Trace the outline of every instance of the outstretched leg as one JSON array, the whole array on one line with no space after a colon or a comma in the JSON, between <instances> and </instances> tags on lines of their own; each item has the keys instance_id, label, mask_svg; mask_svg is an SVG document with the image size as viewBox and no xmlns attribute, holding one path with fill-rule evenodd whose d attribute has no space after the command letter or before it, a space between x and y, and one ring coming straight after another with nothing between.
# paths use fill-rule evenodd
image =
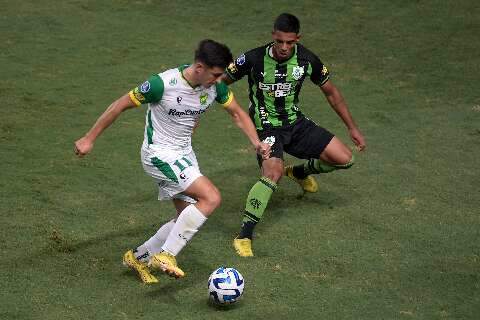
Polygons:
<instances>
[{"instance_id":1,"label":"outstretched leg","mask_svg":"<svg viewBox=\"0 0 480 320\"><path fill-rule=\"evenodd\" d=\"M350 168L354 163L354 157L351 150L339 139L336 137L333 138L321 154L318 159L309 159L306 163L298 165L292 167L291 173L293 177L300 180L305 179L311 174L326 173L337 170Z\"/></svg>"},{"instance_id":2,"label":"outstretched leg","mask_svg":"<svg viewBox=\"0 0 480 320\"><path fill-rule=\"evenodd\" d=\"M256 225L261 219L271 197L271 196L277 187L277 183L283 175L283 160L279 158L271 158L262 162L262 177L252 187L247 197L243 220L241 230L239 235L234 241L234 248L239 255L244 257L253 256L251 244L254 229Z\"/></svg>"}]
</instances>

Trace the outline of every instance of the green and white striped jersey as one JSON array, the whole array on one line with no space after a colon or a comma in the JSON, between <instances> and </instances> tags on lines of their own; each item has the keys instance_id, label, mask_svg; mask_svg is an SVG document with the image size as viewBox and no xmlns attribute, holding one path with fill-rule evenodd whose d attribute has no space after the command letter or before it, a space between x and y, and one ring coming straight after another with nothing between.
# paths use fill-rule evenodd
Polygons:
<instances>
[{"instance_id":1,"label":"green and white striped jersey","mask_svg":"<svg viewBox=\"0 0 480 320\"><path fill-rule=\"evenodd\" d=\"M145 129L144 140L142 147L154 151L178 151L184 153L191 153L191 136L195 125L199 118L215 100L227 108L234 96L225 83L221 82L207 88L200 86L193 88L183 76L182 71L189 65L181 66L152 76L146 81L129 92L130 99L138 106L142 104L148 104Z\"/></svg>"},{"instance_id":2,"label":"green and white striped jersey","mask_svg":"<svg viewBox=\"0 0 480 320\"><path fill-rule=\"evenodd\" d=\"M239 80L246 75L248 75L250 108L250 115L255 124L257 129L262 130L269 127L279 127L291 124L303 115L299 108L299 94L305 78L309 77L313 83L320 86L326 83L330 77L327 69L317 56L300 44L296 44L292 57L285 61L279 62L273 58L272 50L273 42L264 46L253 49L239 56L227 69L227 73L233 81Z\"/></svg>"}]
</instances>

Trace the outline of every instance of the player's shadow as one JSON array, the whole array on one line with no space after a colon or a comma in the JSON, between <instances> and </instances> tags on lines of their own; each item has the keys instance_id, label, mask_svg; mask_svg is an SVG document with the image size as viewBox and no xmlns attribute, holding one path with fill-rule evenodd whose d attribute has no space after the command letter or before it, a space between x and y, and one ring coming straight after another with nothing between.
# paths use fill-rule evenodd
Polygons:
<instances>
[{"instance_id":1,"label":"player's shadow","mask_svg":"<svg viewBox=\"0 0 480 320\"><path fill-rule=\"evenodd\" d=\"M116 239L125 238L138 238L139 235L145 235L154 232L153 228L146 226L132 228L115 230L85 240L79 240L71 239L66 236L59 230L55 230L45 233L45 236L48 240L45 246L40 249L33 252L29 252L19 259L22 263L17 263L18 259L14 260L7 260L2 262L3 265L11 264L11 268L29 268L38 264L38 261L47 259L58 260L59 257L63 257L81 255L86 250L97 247L99 248L103 247L102 243L110 243ZM103 254L99 251L97 256L107 259L106 263L114 260L108 260L108 254ZM88 260L82 259L85 263L88 263Z\"/></svg>"},{"instance_id":2,"label":"player's shadow","mask_svg":"<svg viewBox=\"0 0 480 320\"><path fill-rule=\"evenodd\" d=\"M146 286L145 297L153 299L161 299L168 303L182 303L174 298L176 293L206 280L212 270L212 266L205 263L201 257L207 256L205 251L202 256L197 254L194 251L201 251L201 248L194 248L190 250L188 245L185 256L185 267L186 277L182 279L176 279L172 278L160 271L153 271L155 275L159 280L159 284L145 285L140 282L136 272L125 267L120 266L123 249L114 255L107 249L103 252L95 250L95 256L89 255L89 259L82 258L93 248L102 248L104 243L118 242L120 238L128 241L137 242L138 235L143 235L150 234L155 231L150 226L144 227L126 228L105 233L99 236L80 241L66 238L57 231L55 235L49 235L49 241L46 246L36 252L30 253L21 258L21 264L16 261L5 261L1 264L12 270L35 268L39 261L50 260L46 265L56 264L58 270L64 270L68 273L71 267L72 258L77 264L77 269L87 270L91 264L92 259L100 258L104 259L102 263L107 266L106 268L119 277L136 285L142 285ZM184 258L183 254L178 263L182 266Z\"/></svg>"}]
</instances>

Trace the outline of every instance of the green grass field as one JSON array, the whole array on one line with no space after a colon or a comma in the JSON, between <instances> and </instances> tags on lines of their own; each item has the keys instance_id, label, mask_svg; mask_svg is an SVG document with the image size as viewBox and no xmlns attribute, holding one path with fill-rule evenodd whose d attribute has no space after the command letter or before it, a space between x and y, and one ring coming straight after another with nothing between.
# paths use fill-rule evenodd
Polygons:
<instances>
[{"instance_id":1,"label":"green grass field","mask_svg":"<svg viewBox=\"0 0 480 320\"><path fill-rule=\"evenodd\" d=\"M479 319L480 310L480 25L478 0L443 1L274 1L270 2L118 0L2 1L0 13L0 193L1 252L0 275L0 319L445 319ZM354 168L318 177L321 192L300 198L300 189L290 181L282 180L256 233L254 259L240 259L230 244L239 228L246 194L259 175L254 153L221 107L214 107L204 116L193 142L203 173L210 177L223 193L223 204L178 258L188 277L176 281L161 275L159 285L146 286L120 264L124 251L143 242L174 214L171 203L156 201L156 187L140 166L139 149L143 138L144 110L127 111L97 142L91 155L79 160L73 153L73 142L84 133L111 102L154 73L191 61L194 49L200 39L211 38L228 44L235 55L269 41L273 19L284 10L296 14L302 20L302 43L319 55L332 72L332 81L341 89L356 120L368 140L368 151L358 155ZM235 266L246 277L245 295L237 305L225 310L207 305L207 277L219 265ZM319 89L309 83L304 86L301 104L305 113L351 145L341 121L329 107ZM239 101L247 106L247 87L245 81L232 87Z\"/></svg>"}]
</instances>

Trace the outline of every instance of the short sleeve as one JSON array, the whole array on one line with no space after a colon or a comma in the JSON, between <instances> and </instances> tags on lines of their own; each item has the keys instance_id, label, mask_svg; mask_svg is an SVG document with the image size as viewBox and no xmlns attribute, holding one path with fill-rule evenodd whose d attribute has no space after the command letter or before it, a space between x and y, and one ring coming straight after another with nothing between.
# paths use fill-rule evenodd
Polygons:
<instances>
[{"instance_id":1,"label":"short sleeve","mask_svg":"<svg viewBox=\"0 0 480 320\"><path fill-rule=\"evenodd\" d=\"M250 72L251 66L252 65L250 56L247 52L247 54L242 54L239 56L227 67L226 72L229 77L234 81L235 81L239 80Z\"/></svg>"},{"instance_id":2,"label":"short sleeve","mask_svg":"<svg viewBox=\"0 0 480 320\"><path fill-rule=\"evenodd\" d=\"M138 106L142 104L156 102L160 101L163 95L164 89L164 84L162 78L158 75L152 75L149 79L133 89L129 93L131 100Z\"/></svg>"},{"instance_id":3,"label":"short sleeve","mask_svg":"<svg viewBox=\"0 0 480 320\"><path fill-rule=\"evenodd\" d=\"M311 64L312 68L310 78L313 83L320 86L324 84L329 80L329 72L327 68L321 61L318 57L312 54L309 60Z\"/></svg>"},{"instance_id":4,"label":"short sleeve","mask_svg":"<svg viewBox=\"0 0 480 320\"><path fill-rule=\"evenodd\" d=\"M225 107L229 106L233 99L233 94L226 84L223 82L219 82L215 85L216 87L216 91L217 95L215 99L216 101Z\"/></svg>"}]
</instances>

